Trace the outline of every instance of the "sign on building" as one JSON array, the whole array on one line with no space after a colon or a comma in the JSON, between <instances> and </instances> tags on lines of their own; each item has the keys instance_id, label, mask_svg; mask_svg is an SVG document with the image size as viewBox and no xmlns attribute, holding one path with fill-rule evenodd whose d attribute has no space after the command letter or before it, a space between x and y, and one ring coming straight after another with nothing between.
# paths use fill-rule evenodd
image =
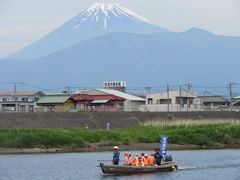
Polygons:
<instances>
[{"instance_id":1,"label":"sign on building","mask_svg":"<svg viewBox=\"0 0 240 180\"><path fill-rule=\"evenodd\" d=\"M117 90L120 91L125 92L126 86L126 82L124 81L112 81L108 82L104 82L104 88L109 89Z\"/></svg>"}]
</instances>

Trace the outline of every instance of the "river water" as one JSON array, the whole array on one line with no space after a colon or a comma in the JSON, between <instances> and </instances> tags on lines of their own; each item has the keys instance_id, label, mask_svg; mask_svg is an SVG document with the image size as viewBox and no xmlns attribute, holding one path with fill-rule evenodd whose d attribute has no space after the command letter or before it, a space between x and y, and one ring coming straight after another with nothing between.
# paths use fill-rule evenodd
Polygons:
<instances>
[{"instance_id":1,"label":"river water","mask_svg":"<svg viewBox=\"0 0 240 180\"><path fill-rule=\"evenodd\" d=\"M111 180L126 180L130 179L143 180L147 179L182 180L240 180L240 150L196 150L192 151L170 151L169 154L173 156L173 158L179 165L179 170L175 172L165 173L148 174L125 176L119 176L103 175L99 167L97 167L100 160L106 160L111 159L112 152L86 153L74 153L52 154L28 154L6 155L0 155L0 180L92 180L96 179ZM133 154L140 153L143 151L135 151L130 153ZM123 157L124 152L121 152L121 157ZM149 154L152 152L144 152ZM107 163L109 162L105 161L103 162Z\"/></svg>"}]
</instances>

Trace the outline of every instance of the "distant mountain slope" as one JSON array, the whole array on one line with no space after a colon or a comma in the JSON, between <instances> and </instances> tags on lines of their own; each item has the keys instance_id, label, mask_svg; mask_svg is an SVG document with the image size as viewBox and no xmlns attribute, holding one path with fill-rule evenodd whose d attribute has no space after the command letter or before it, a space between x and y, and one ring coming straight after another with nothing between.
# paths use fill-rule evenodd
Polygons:
<instances>
[{"instance_id":1,"label":"distant mountain slope","mask_svg":"<svg viewBox=\"0 0 240 180\"><path fill-rule=\"evenodd\" d=\"M190 82L197 84L211 85L222 85L232 81L240 82L237 74L240 66L240 53L239 49L240 45L240 37L234 37L217 36L209 32L198 29L192 29L186 32L176 33L169 32L147 35L141 35L125 33L112 33L108 35L87 40L42 58L27 62L11 61L0 62L1 71L0 72L0 81L16 81L33 83L45 87L62 87L67 85L74 86L100 86L104 81L113 80L126 80L130 86L163 85L167 83L176 84Z\"/></svg>"},{"instance_id":2,"label":"distant mountain slope","mask_svg":"<svg viewBox=\"0 0 240 180\"><path fill-rule=\"evenodd\" d=\"M8 58L15 58L19 59L26 58L30 59L44 56L53 52L61 49L73 44L78 43L84 40L95 37L105 35L112 32L123 32L134 33L147 34L159 32L167 32L167 30L151 23L146 19L127 9L123 7L118 4L106 3L95 3L87 9L46 36L27 47L9 56Z\"/></svg>"}]
</instances>

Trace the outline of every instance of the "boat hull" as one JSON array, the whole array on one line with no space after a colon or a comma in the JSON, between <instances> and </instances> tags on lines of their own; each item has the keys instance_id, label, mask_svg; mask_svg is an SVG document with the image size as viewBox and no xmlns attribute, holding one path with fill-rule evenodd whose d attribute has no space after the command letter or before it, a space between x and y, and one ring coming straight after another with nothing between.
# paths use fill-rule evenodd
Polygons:
<instances>
[{"instance_id":1,"label":"boat hull","mask_svg":"<svg viewBox=\"0 0 240 180\"><path fill-rule=\"evenodd\" d=\"M169 172L177 170L178 166L173 162L167 162L169 163L165 163L159 166L143 166L145 167L132 166L114 165L105 165L102 163L100 163L100 167L101 167L103 173L106 174L130 174L147 173L165 172Z\"/></svg>"}]
</instances>

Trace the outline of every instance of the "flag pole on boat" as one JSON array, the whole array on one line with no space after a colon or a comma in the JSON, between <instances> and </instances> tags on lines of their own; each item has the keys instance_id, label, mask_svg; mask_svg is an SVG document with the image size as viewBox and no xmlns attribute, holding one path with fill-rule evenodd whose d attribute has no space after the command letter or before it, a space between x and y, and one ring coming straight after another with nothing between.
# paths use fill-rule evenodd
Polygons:
<instances>
[{"instance_id":1,"label":"flag pole on boat","mask_svg":"<svg viewBox=\"0 0 240 180\"><path fill-rule=\"evenodd\" d=\"M161 138L160 145L161 143L160 148L161 154L164 159L165 159L167 155L168 141L168 136L162 136Z\"/></svg>"}]
</instances>

